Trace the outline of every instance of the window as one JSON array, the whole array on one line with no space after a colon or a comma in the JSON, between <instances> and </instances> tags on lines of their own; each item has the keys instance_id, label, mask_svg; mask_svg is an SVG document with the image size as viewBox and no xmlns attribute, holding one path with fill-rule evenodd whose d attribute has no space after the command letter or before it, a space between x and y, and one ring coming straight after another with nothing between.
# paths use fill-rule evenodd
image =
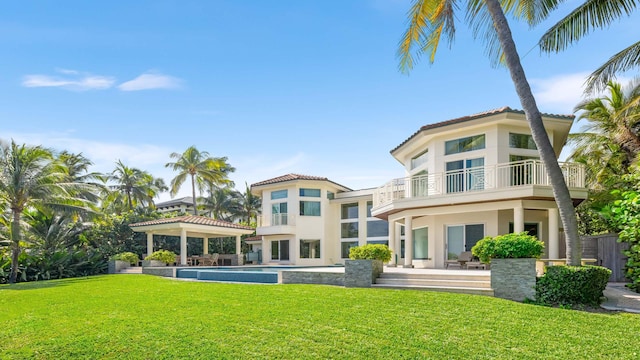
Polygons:
<instances>
[{"instance_id":1,"label":"window","mask_svg":"<svg viewBox=\"0 0 640 360\"><path fill-rule=\"evenodd\" d=\"M523 134L509 133L509 145L511 148L528 149L533 150L537 150L536 145L531 135L527 134Z\"/></svg>"},{"instance_id":2,"label":"window","mask_svg":"<svg viewBox=\"0 0 640 360\"><path fill-rule=\"evenodd\" d=\"M447 260L456 260L460 254L465 251L471 251L471 249L480 239L484 238L484 224L472 224L468 225L463 225L447 226Z\"/></svg>"},{"instance_id":3,"label":"window","mask_svg":"<svg viewBox=\"0 0 640 360\"><path fill-rule=\"evenodd\" d=\"M300 201L300 215L305 216L320 216L321 214L321 204L320 202L312 201Z\"/></svg>"},{"instance_id":4,"label":"window","mask_svg":"<svg viewBox=\"0 0 640 360\"><path fill-rule=\"evenodd\" d=\"M285 260L289 260L289 240L277 240L275 241L271 241L271 259L279 261Z\"/></svg>"},{"instance_id":5,"label":"window","mask_svg":"<svg viewBox=\"0 0 640 360\"><path fill-rule=\"evenodd\" d=\"M477 158L475 159L459 160L446 163L446 181L447 193L452 193L473 190L483 190L485 181L484 162L484 158Z\"/></svg>"},{"instance_id":6,"label":"window","mask_svg":"<svg viewBox=\"0 0 640 360\"><path fill-rule=\"evenodd\" d=\"M427 161L428 149L422 152L411 159L411 169L415 169L417 167L426 163Z\"/></svg>"},{"instance_id":7,"label":"window","mask_svg":"<svg viewBox=\"0 0 640 360\"><path fill-rule=\"evenodd\" d=\"M311 189L302 188L299 190L299 194L300 196L309 197L321 197L321 190L319 189Z\"/></svg>"},{"instance_id":8,"label":"window","mask_svg":"<svg viewBox=\"0 0 640 360\"><path fill-rule=\"evenodd\" d=\"M356 203L351 203L349 204L343 204L342 207L341 215L341 219L357 219L358 217L358 204Z\"/></svg>"},{"instance_id":9,"label":"window","mask_svg":"<svg viewBox=\"0 0 640 360\"><path fill-rule=\"evenodd\" d=\"M349 258L349 254L350 248L358 246L358 242L357 241L355 242L342 242L341 245L341 257L344 258Z\"/></svg>"},{"instance_id":10,"label":"window","mask_svg":"<svg viewBox=\"0 0 640 360\"><path fill-rule=\"evenodd\" d=\"M367 201L366 205L367 217L372 217L371 212L371 210L373 206L373 202L371 201Z\"/></svg>"},{"instance_id":11,"label":"window","mask_svg":"<svg viewBox=\"0 0 640 360\"><path fill-rule=\"evenodd\" d=\"M379 244L388 246L388 240L369 240L368 239L367 244Z\"/></svg>"},{"instance_id":12,"label":"window","mask_svg":"<svg viewBox=\"0 0 640 360\"><path fill-rule=\"evenodd\" d=\"M341 238L358 238L358 222L344 222L346 223L341 223Z\"/></svg>"},{"instance_id":13,"label":"window","mask_svg":"<svg viewBox=\"0 0 640 360\"><path fill-rule=\"evenodd\" d=\"M511 171L510 186L529 185L533 184L534 180L534 174L538 165L535 161L525 161L528 160L539 160L539 158L537 157L514 155L510 155L510 162L515 163L510 166Z\"/></svg>"},{"instance_id":14,"label":"window","mask_svg":"<svg viewBox=\"0 0 640 360\"><path fill-rule=\"evenodd\" d=\"M285 225L289 224L288 223L288 214L287 209L288 207L286 202L281 202L279 203L272 203L272 219L271 226Z\"/></svg>"},{"instance_id":15,"label":"window","mask_svg":"<svg viewBox=\"0 0 640 360\"><path fill-rule=\"evenodd\" d=\"M455 154L458 153L477 150L485 148L485 135L483 134L454 140L446 141L445 144L445 155Z\"/></svg>"},{"instance_id":16,"label":"window","mask_svg":"<svg viewBox=\"0 0 640 360\"><path fill-rule=\"evenodd\" d=\"M271 194L271 198L272 200L286 198L288 197L288 190L285 189L285 190L272 191Z\"/></svg>"},{"instance_id":17,"label":"window","mask_svg":"<svg viewBox=\"0 0 640 360\"><path fill-rule=\"evenodd\" d=\"M429 189L430 185L427 171L423 170L413 175L411 179L411 189L412 197L421 197L428 196Z\"/></svg>"},{"instance_id":18,"label":"window","mask_svg":"<svg viewBox=\"0 0 640 360\"><path fill-rule=\"evenodd\" d=\"M381 220L368 220L367 223L367 237L386 237L389 235L388 230L388 222Z\"/></svg>"},{"instance_id":19,"label":"window","mask_svg":"<svg viewBox=\"0 0 640 360\"><path fill-rule=\"evenodd\" d=\"M525 223L524 226L524 231L526 231L529 235L534 236L538 239L539 230L538 232L539 227L539 223ZM511 221L509 224L509 233L513 233L514 231L514 225Z\"/></svg>"},{"instance_id":20,"label":"window","mask_svg":"<svg viewBox=\"0 0 640 360\"><path fill-rule=\"evenodd\" d=\"M300 239L300 259L320 259L320 239L312 240L306 240Z\"/></svg>"},{"instance_id":21,"label":"window","mask_svg":"<svg viewBox=\"0 0 640 360\"><path fill-rule=\"evenodd\" d=\"M327 192L327 199L332 200L335 198L335 193L328 191Z\"/></svg>"},{"instance_id":22,"label":"window","mask_svg":"<svg viewBox=\"0 0 640 360\"><path fill-rule=\"evenodd\" d=\"M414 229L413 232L413 246L414 244L413 258L417 260L428 260L428 228L424 228Z\"/></svg>"}]
</instances>

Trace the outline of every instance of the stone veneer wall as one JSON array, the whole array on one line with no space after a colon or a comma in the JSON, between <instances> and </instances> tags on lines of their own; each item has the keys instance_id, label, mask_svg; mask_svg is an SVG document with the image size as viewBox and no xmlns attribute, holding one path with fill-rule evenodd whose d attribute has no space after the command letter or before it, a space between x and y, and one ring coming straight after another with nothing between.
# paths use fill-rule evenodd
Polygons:
<instances>
[{"instance_id":1,"label":"stone veneer wall","mask_svg":"<svg viewBox=\"0 0 640 360\"><path fill-rule=\"evenodd\" d=\"M152 275L166 277L176 277L176 268L174 267L143 267L142 269L142 273Z\"/></svg>"},{"instance_id":2,"label":"stone veneer wall","mask_svg":"<svg viewBox=\"0 0 640 360\"><path fill-rule=\"evenodd\" d=\"M523 301L527 299L535 300L536 270L536 259L529 258L523 259L491 259L491 286L494 291L494 296L501 298L518 301Z\"/></svg>"},{"instance_id":3,"label":"stone veneer wall","mask_svg":"<svg viewBox=\"0 0 640 360\"><path fill-rule=\"evenodd\" d=\"M344 287L371 287L375 280L383 270L382 262L378 260L346 260L345 264Z\"/></svg>"},{"instance_id":4,"label":"stone veneer wall","mask_svg":"<svg viewBox=\"0 0 640 360\"><path fill-rule=\"evenodd\" d=\"M123 269L125 269L129 267L130 266L129 262L125 261L117 260L112 260L108 262L108 274L113 274L117 273Z\"/></svg>"},{"instance_id":5,"label":"stone veneer wall","mask_svg":"<svg viewBox=\"0 0 640 360\"><path fill-rule=\"evenodd\" d=\"M329 285L344 286L345 278L345 273L322 272L302 271L294 271L288 270L286 271L280 271L278 282L284 284L320 284Z\"/></svg>"}]
</instances>

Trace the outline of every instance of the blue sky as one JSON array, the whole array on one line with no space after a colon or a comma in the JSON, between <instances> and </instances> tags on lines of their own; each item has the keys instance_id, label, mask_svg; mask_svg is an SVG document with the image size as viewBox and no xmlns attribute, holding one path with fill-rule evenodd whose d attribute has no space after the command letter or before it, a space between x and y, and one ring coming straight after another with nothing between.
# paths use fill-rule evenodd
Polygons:
<instances>
[{"instance_id":1,"label":"blue sky","mask_svg":"<svg viewBox=\"0 0 640 360\"><path fill-rule=\"evenodd\" d=\"M171 152L181 152L192 144L216 156L226 156L237 170L231 177L238 187L291 172L327 177L351 188L375 187L404 174L402 167L388 152L424 125L504 106L520 109L507 69L491 67L481 41L475 41L461 21L452 48L442 46L433 65L423 60L409 76L399 72L395 52L406 23L407 0L357 0L141 1L41 1L4 2L0 3L0 138L83 153L95 162L95 171L110 172L118 159L170 181L174 174L164 167ZM512 22L513 32L528 76L542 112L570 114L582 95L581 85L586 75L613 54L639 39L638 15L595 33L561 54L541 55L534 45L553 19L534 29ZM580 1L573 1L553 16L557 19ZM189 195L187 186L179 194ZM171 198L164 193L159 200Z\"/></svg>"}]
</instances>

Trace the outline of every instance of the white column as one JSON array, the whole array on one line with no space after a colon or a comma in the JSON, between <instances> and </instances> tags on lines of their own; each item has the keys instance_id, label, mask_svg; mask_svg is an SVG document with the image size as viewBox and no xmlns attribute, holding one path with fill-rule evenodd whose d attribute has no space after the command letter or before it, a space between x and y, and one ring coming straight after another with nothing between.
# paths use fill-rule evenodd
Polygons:
<instances>
[{"instance_id":1,"label":"white column","mask_svg":"<svg viewBox=\"0 0 640 360\"><path fill-rule=\"evenodd\" d=\"M180 261L181 265L186 265L187 263L187 234L186 229L181 229L180 240Z\"/></svg>"},{"instance_id":2,"label":"white column","mask_svg":"<svg viewBox=\"0 0 640 360\"><path fill-rule=\"evenodd\" d=\"M394 228L393 228L396 240L394 246L395 246L393 250L394 254L394 258L397 254L397 262L399 266L399 263L400 265L402 252L401 251L401 224L394 222Z\"/></svg>"},{"instance_id":3,"label":"white column","mask_svg":"<svg viewBox=\"0 0 640 360\"><path fill-rule=\"evenodd\" d=\"M548 246L548 257L551 259L557 259L560 257L559 252L559 232L558 209L556 208L549 208L548 211L548 219L549 233L548 237L549 241Z\"/></svg>"},{"instance_id":4,"label":"white column","mask_svg":"<svg viewBox=\"0 0 640 360\"><path fill-rule=\"evenodd\" d=\"M236 238L236 254L241 254L241 235L237 235Z\"/></svg>"},{"instance_id":5,"label":"white column","mask_svg":"<svg viewBox=\"0 0 640 360\"><path fill-rule=\"evenodd\" d=\"M396 247L395 243L396 243L395 221L389 221L388 223L389 243L389 247L392 251L392 256L391 260L389 264L391 266L395 266L397 265L396 258L397 253L396 252Z\"/></svg>"},{"instance_id":6,"label":"white column","mask_svg":"<svg viewBox=\"0 0 640 360\"><path fill-rule=\"evenodd\" d=\"M203 254L208 254L209 252L209 239L210 238L206 237L204 238L203 239Z\"/></svg>"},{"instance_id":7,"label":"white column","mask_svg":"<svg viewBox=\"0 0 640 360\"><path fill-rule=\"evenodd\" d=\"M524 208L521 206L514 208L514 232L516 233L523 232L524 230Z\"/></svg>"},{"instance_id":8,"label":"white column","mask_svg":"<svg viewBox=\"0 0 640 360\"><path fill-rule=\"evenodd\" d=\"M152 254L153 250L153 234L152 232L148 232L146 233L147 237L147 255L149 256Z\"/></svg>"},{"instance_id":9,"label":"white column","mask_svg":"<svg viewBox=\"0 0 640 360\"><path fill-rule=\"evenodd\" d=\"M412 262L413 256L413 244L412 221L412 217L408 215L405 219L405 257L404 268L413 268Z\"/></svg>"}]
</instances>

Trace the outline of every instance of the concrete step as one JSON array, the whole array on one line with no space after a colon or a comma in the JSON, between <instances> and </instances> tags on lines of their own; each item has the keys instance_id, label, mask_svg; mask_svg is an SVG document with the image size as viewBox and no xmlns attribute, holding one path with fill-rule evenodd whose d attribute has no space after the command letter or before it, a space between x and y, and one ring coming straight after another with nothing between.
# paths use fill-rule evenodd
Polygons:
<instances>
[{"instance_id":1,"label":"concrete step","mask_svg":"<svg viewBox=\"0 0 640 360\"><path fill-rule=\"evenodd\" d=\"M383 277L376 279L376 284L396 285L405 286L409 285L412 286L424 286L447 287L454 287L487 288L491 288L490 280L480 280L454 279L455 278L447 279L414 278L390 278Z\"/></svg>"},{"instance_id":2,"label":"concrete step","mask_svg":"<svg viewBox=\"0 0 640 360\"><path fill-rule=\"evenodd\" d=\"M490 296L494 295L493 289L487 288L461 287L433 286L406 285L392 284L372 284L373 288L395 289L398 290L413 290L434 291L447 292L468 294Z\"/></svg>"},{"instance_id":3,"label":"concrete step","mask_svg":"<svg viewBox=\"0 0 640 360\"><path fill-rule=\"evenodd\" d=\"M483 272L478 272L470 271L463 274L458 273L446 274L430 274L408 273L382 273L379 278L386 279L417 279L440 280L458 280L481 281L490 281L490 275Z\"/></svg>"},{"instance_id":4,"label":"concrete step","mask_svg":"<svg viewBox=\"0 0 640 360\"><path fill-rule=\"evenodd\" d=\"M142 272L142 268L140 267L131 267L123 269L118 273L121 274L141 274Z\"/></svg>"}]
</instances>

